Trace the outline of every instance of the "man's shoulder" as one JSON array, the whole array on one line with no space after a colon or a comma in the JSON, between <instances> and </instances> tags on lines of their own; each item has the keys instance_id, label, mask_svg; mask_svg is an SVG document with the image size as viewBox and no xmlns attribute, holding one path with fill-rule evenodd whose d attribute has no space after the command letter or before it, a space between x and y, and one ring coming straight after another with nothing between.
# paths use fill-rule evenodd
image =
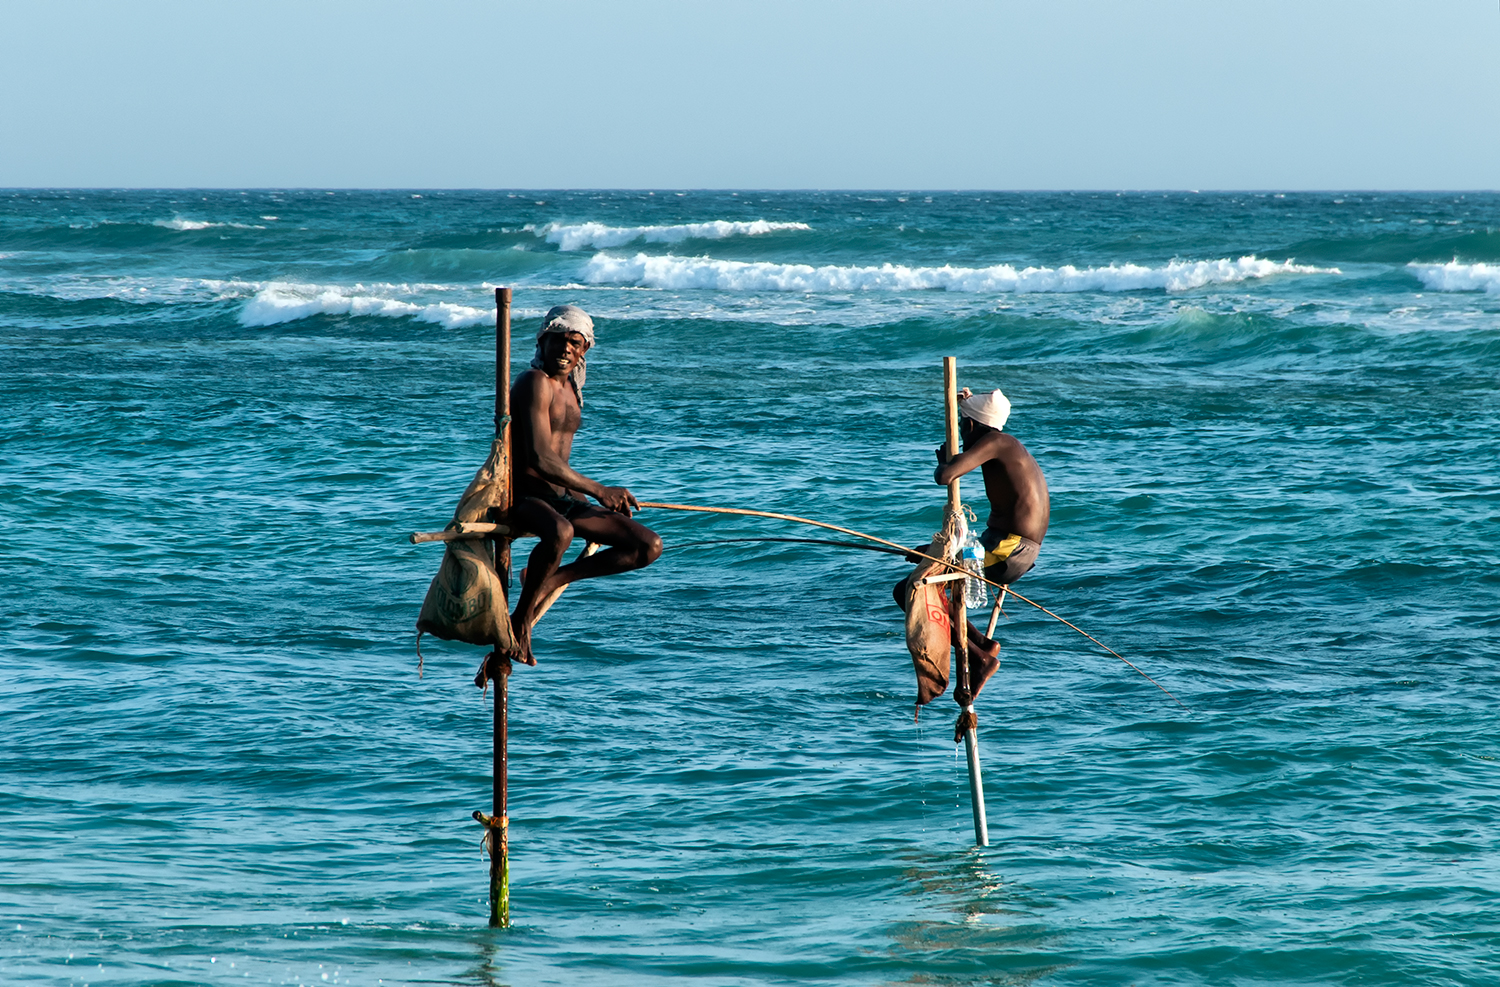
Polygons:
<instances>
[{"instance_id":1,"label":"man's shoulder","mask_svg":"<svg viewBox=\"0 0 1500 987\"><path fill-rule=\"evenodd\" d=\"M1021 441L1009 433L998 432L985 437L982 453L986 457L985 461L999 464L1008 469L1027 468L1035 463L1035 459Z\"/></svg>"},{"instance_id":2,"label":"man's shoulder","mask_svg":"<svg viewBox=\"0 0 1500 987\"><path fill-rule=\"evenodd\" d=\"M993 456L997 456L1017 450L1025 451L1025 447L1011 434L999 431L994 431L981 438L979 448Z\"/></svg>"},{"instance_id":3,"label":"man's shoulder","mask_svg":"<svg viewBox=\"0 0 1500 987\"><path fill-rule=\"evenodd\" d=\"M540 368L528 368L517 376L512 386L512 391L533 392L539 392L544 391L544 385L552 382Z\"/></svg>"}]
</instances>

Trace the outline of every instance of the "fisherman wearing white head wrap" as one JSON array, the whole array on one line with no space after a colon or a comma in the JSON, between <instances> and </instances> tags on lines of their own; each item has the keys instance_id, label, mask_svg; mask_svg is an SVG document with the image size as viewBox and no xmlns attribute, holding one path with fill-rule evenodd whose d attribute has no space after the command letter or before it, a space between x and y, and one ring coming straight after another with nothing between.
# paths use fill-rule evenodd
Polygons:
<instances>
[{"instance_id":1,"label":"fisherman wearing white head wrap","mask_svg":"<svg viewBox=\"0 0 1500 987\"><path fill-rule=\"evenodd\" d=\"M549 310L536 337L536 350L529 369L518 377L511 391L513 457L516 502L509 519L512 525L539 538L523 572L522 591L511 619L517 648L499 657L535 664L531 648L531 627L543 602L554 591L575 580L626 572L652 563L662 552L661 538L631 517L637 498L625 487L609 486L576 472L569 463L574 438L581 424L581 393L586 377L586 355L595 342L594 321L577 306L560 305ZM562 566L563 554L575 535L606 548Z\"/></svg>"},{"instance_id":2,"label":"fisherman wearing white head wrap","mask_svg":"<svg viewBox=\"0 0 1500 987\"><path fill-rule=\"evenodd\" d=\"M966 388L964 392L967 396L960 400L960 411L963 416L997 430L1002 430L1010 414L1011 404L999 388L987 394L974 394Z\"/></svg>"},{"instance_id":3,"label":"fisherman wearing white head wrap","mask_svg":"<svg viewBox=\"0 0 1500 987\"><path fill-rule=\"evenodd\" d=\"M1007 586L1033 568L1050 520L1050 504L1046 481L1038 464L1018 439L1001 431L1009 419L1011 403L999 389L976 395L966 388L959 393L961 453L949 461L945 445L937 448L938 465L933 478L940 487L979 467L990 509L986 529L979 539L985 550L983 564L986 578ZM971 691L975 695L998 666L999 645L970 622L968 632ZM904 579L895 589L896 602L904 608L908 586Z\"/></svg>"},{"instance_id":4,"label":"fisherman wearing white head wrap","mask_svg":"<svg viewBox=\"0 0 1500 987\"><path fill-rule=\"evenodd\" d=\"M593 320L579 307L567 304L555 306L549 310L536 337L536 350L530 366L540 370L543 366L543 340L550 333L577 333L583 337L585 353L594 346L595 340ZM580 356L575 368L570 372L569 377L581 405L581 392L586 380L586 356Z\"/></svg>"}]
</instances>

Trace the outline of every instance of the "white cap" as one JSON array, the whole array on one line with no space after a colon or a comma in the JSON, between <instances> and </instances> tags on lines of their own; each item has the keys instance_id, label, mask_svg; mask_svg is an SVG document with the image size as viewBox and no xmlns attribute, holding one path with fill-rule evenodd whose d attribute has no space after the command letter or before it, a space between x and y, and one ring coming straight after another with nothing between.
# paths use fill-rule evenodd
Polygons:
<instances>
[{"instance_id":1,"label":"white cap","mask_svg":"<svg viewBox=\"0 0 1500 987\"><path fill-rule=\"evenodd\" d=\"M964 398L959 404L961 414L977 422L994 428L998 430L1003 429L1011 410L1011 403L1000 390L997 389L986 394L971 394Z\"/></svg>"}]
</instances>

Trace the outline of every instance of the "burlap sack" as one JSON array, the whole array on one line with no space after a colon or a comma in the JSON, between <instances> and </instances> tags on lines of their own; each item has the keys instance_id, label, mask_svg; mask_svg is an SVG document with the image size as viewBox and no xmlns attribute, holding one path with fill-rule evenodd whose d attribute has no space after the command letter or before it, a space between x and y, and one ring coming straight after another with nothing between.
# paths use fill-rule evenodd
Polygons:
<instances>
[{"instance_id":1,"label":"burlap sack","mask_svg":"<svg viewBox=\"0 0 1500 987\"><path fill-rule=\"evenodd\" d=\"M440 638L493 647L502 652L513 649L515 644L509 616L506 589L496 568L489 541L474 539L447 542L440 570L430 584L417 621L418 641L423 633L430 633ZM498 491L501 444L496 439L489 456L463 494L454 515L454 522L487 521L488 510L495 504Z\"/></svg>"},{"instance_id":2,"label":"burlap sack","mask_svg":"<svg viewBox=\"0 0 1500 987\"><path fill-rule=\"evenodd\" d=\"M912 658L917 680L917 705L922 706L945 693L949 679L952 647L949 602L943 591L944 584L915 585L920 578L943 568L934 563L923 563L908 577L906 607L906 642Z\"/></svg>"},{"instance_id":3,"label":"burlap sack","mask_svg":"<svg viewBox=\"0 0 1500 987\"><path fill-rule=\"evenodd\" d=\"M501 478L500 474L501 440L497 438L493 443L488 457L462 495L453 517L453 522L472 522L489 520L487 514L490 508L498 505Z\"/></svg>"},{"instance_id":4,"label":"burlap sack","mask_svg":"<svg viewBox=\"0 0 1500 987\"><path fill-rule=\"evenodd\" d=\"M948 571L946 567L934 562L922 561L908 578L906 590L906 642L912 658L917 680L917 705L921 706L942 695L948 687L952 653L950 603L944 589L955 584L942 583L917 586L918 581L926 575ZM963 539L963 520L961 516L950 516L945 521L944 530L936 535L926 550L925 555L943 559L951 558Z\"/></svg>"}]
</instances>

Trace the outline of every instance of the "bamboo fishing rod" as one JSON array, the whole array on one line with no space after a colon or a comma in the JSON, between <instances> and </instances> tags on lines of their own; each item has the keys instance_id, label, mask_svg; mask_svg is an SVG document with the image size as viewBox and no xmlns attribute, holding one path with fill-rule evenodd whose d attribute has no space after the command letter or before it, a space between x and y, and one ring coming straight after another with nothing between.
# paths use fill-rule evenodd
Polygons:
<instances>
[{"instance_id":1,"label":"bamboo fishing rod","mask_svg":"<svg viewBox=\"0 0 1500 987\"><path fill-rule=\"evenodd\" d=\"M745 509L649 502L639 502L638 506L643 509L649 508L693 512L739 515L791 521L836 531L889 547L885 549L877 549L869 545L809 539L742 539L748 540L776 540L818 542L916 557L937 563L954 570L963 568L956 563L934 557L885 539L852 529L794 515ZM1038 603L1018 593L1011 586L999 584L977 573L972 576L988 585L1005 591L1072 629L1124 663L1156 687L1184 709L1191 711L1181 700L1137 666L1090 634ZM741 539L720 539L724 541Z\"/></svg>"}]
</instances>

